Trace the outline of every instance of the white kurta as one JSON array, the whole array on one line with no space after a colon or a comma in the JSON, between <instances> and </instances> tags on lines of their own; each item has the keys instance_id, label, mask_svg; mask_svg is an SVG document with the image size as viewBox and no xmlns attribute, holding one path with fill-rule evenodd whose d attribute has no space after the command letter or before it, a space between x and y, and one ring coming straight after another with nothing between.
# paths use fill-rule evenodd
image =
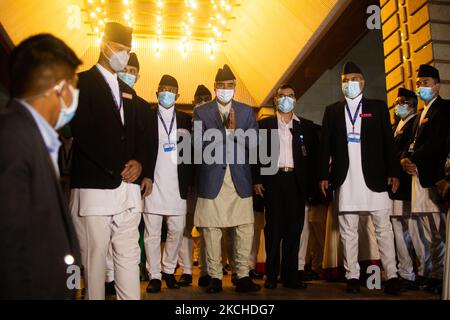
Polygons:
<instances>
[{"instance_id":1,"label":"white kurta","mask_svg":"<svg viewBox=\"0 0 450 320\"><path fill-rule=\"evenodd\" d=\"M362 168L361 143L349 142L348 146L349 166L346 178L343 184L338 190L339 208L339 212L367 212L392 209L392 202L389 197L388 192L374 192L367 187L364 177ZM346 99L352 116L354 115L362 98L362 95L354 100ZM355 125L355 132L361 133L361 122L362 118L360 116L362 108L359 111ZM352 132L352 124L346 111L345 116L347 133Z\"/></svg>"},{"instance_id":2,"label":"white kurta","mask_svg":"<svg viewBox=\"0 0 450 320\"><path fill-rule=\"evenodd\" d=\"M412 177L412 198L411 211L414 213L439 213L440 211L439 207L431 200L430 193L435 192L432 188L423 188L420 183L419 178L419 172L416 173L418 174ZM436 99L436 97L425 107L421 115L420 122L424 120L431 106Z\"/></svg>"},{"instance_id":3,"label":"white kurta","mask_svg":"<svg viewBox=\"0 0 450 320\"><path fill-rule=\"evenodd\" d=\"M185 215L187 210L186 200L182 199L180 195L178 178L177 151L176 149L171 152L164 152L164 145L169 143L167 134L162 123L158 116L158 126L159 142L158 153L154 175L153 191L144 201L144 213L149 213L161 215ZM168 110L160 106L158 108L168 130L170 130L170 124L175 111L173 107ZM177 144L177 125L175 117L173 128L170 134L170 143Z\"/></svg>"}]
</instances>

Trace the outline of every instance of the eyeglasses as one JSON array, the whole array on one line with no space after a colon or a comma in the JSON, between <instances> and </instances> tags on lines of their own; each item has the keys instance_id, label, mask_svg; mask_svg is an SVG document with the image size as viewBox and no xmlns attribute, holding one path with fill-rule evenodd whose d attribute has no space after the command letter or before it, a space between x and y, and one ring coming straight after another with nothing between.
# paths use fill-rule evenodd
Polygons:
<instances>
[{"instance_id":1,"label":"eyeglasses","mask_svg":"<svg viewBox=\"0 0 450 320\"><path fill-rule=\"evenodd\" d=\"M295 94L283 95L285 94L280 94L276 96L278 97L276 98L281 99L285 97L288 97L294 99L295 99Z\"/></svg>"}]
</instances>

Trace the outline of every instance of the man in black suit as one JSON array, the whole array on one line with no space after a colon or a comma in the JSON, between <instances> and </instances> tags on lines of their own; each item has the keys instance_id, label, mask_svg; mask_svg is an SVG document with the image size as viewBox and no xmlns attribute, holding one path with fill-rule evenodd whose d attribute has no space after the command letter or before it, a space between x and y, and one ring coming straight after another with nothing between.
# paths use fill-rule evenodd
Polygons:
<instances>
[{"instance_id":1,"label":"man in black suit","mask_svg":"<svg viewBox=\"0 0 450 320\"><path fill-rule=\"evenodd\" d=\"M140 183L141 174L146 170L142 167L147 156L141 128L138 121L138 103L135 91L117 77L117 72L122 71L128 62L132 38L132 30L117 23L108 23L105 27L105 35L103 39L99 61L95 66L79 75L79 84L81 91L79 108L71 126L74 139L74 148L71 177L71 209L81 248L86 288L86 299L105 299L105 275L107 250L112 243L113 253L115 286L118 299L140 299L139 262L140 252L138 242L139 237L138 226L141 218L142 206Z\"/></svg>"},{"instance_id":2,"label":"man in black suit","mask_svg":"<svg viewBox=\"0 0 450 320\"><path fill-rule=\"evenodd\" d=\"M62 41L48 34L42 34L25 39L12 53L10 68L13 99L0 115L0 285L0 299L69 299L75 297L75 292L68 285L68 266L74 264L80 264L79 249L72 223L58 180L58 152L60 145L55 129L59 129L72 119L78 104L77 78L75 72L81 62L70 48Z\"/></svg>"},{"instance_id":3,"label":"man in black suit","mask_svg":"<svg viewBox=\"0 0 450 320\"><path fill-rule=\"evenodd\" d=\"M438 194L436 184L445 177L444 169L447 156L447 141L450 119L449 115L450 102L439 97L440 81L439 71L430 65L420 65L417 80L417 88L420 99L425 102L425 107L415 122L413 130L414 133L404 153L401 162L404 171L412 176L412 190L411 209L413 213L421 215L422 223L426 226L425 231L428 244L431 250L432 264L432 277L427 286L431 291L440 291L442 287L445 229L445 218L441 199Z\"/></svg>"},{"instance_id":4,"label":"man in black suit","mask_svg":"<svg viewBox=\"0 0 450 320\"><path fill-rule=\"evenodd\" d=\"M149 123L151 132L148 136L150 140L145 143L151 147L149 165L153 186L151 194L144 199L144 208L145 234L144 240L147 259L147 266L150 278L147 292L152 293L161 292L161 280L165 281L168 288L173 289L179 288L174 274L183 237L186 220L188 187L192 185L192 158L190 135L192 127L192 118L185 113L176 110L175 103L179 96L178 91L178 81L170 75L164 75L159 84L157 93L158 101L158 107L150 110L145 118ZM164 251L161 260L161 230L164 217L167 222L167 237L165 242Z\"/></svg>"},{"instance_id":5,"label":"man in black suit","mask_svg":"<svg viewBox=\"0 0 450 320\"><path fill-rule=\"evenodd\" d=\"M303 226L305 211L305 203L311 191L316 158L316 150L318 143L318 137L313 123L306 119L297 117L293 111L296 99L294 88L289 85L283 85L277 91L274 102L277 107L277 115L259 121L259 130L268 130L268 139L267 143L268 153L277 163L278 169L275 175L261 175L260 169L256 170L254 190L256 194L264 198L266 213L265 238L266 254L266 268L267 278L265 284L266 289L276 289L278 276L280 272L280 245L282 241L281 256L281 279L285 288L302 289L307 287L298 276L298 257L300 238ZM279 150L271 150L272 141L271 132L276 130L277 146L279 143Z\"/></svg>"},{"instance_id":6,"label":"man in black suit","mask_svg":"<svg viewBox=\"0 0 450 320\"><path fill-rule=\"evenodd\" d=\"M399 170L388 109L384 102L376 100L369 100L362 96L365 82L362 72L354 63L349 62L344 65L341 80L345 101L338 102L327 107L323 119L318 176L321 188L324 195L330 185L336 192L336 198L338 202L340 231L344 252L344 266L346 270L347 286L347 293L358 293L360 289L359 280L360 274L358 260L358 223L360 214L370 214L374 223L382 263L388 280L385 289L387 293L395 294L399 293L399 283L397 275L393 232L390 220L392 205L387 192L389 188L395 193L399 184L398 178ZM328 169L331 159L331 171Z\"/></svg>"},{"instance_id":7,"label":"man in black suit","mask_svg":"<svg viewBox=\"0 0 450 320\"><path fill-rule=\"evenodd\" d=\"M393 199L393 209L391 218L394 234L397 255L400 280L404 289L417 289L417 284L426 272L426 257L419 230L422 226L419 219L411 216L411 176L402 171L399 176L400 180L399 188L396 193L389 192L390 198ZM413 134L414 122L417 116L417 108L418 100L415 92L402 88L398 88L398 96L395 103L395 112L400 121L394 129L394 134L397 156L399 163L404 149L409 146L409 142ZM417 280L414 270L414 265L410 250L411 244L414 246L417 257L420 263Z\"/></svg>"}]
</instances>

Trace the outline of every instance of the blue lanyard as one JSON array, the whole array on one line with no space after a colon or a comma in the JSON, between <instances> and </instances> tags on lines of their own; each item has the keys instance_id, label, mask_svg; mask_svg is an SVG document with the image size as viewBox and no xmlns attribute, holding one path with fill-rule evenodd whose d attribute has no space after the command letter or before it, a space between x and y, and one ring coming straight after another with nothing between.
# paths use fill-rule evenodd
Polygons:
<instances>
[{"instance_id":1,"label":"blue lanyard","mask_svg":"<svg viewBox=\"0 0 450 320\"><path fill-rule=\"evenodd\" d=\"M360 101L360 102L354 115L355 116L352 116L350 110L348 106L348 104L346 104L346 110L352 125L352 133L355 133L355 124L357 120L358 114L360 110L362 105L362 101Z\"/></svg>"},{"instance_id":2,"label":"blue lanyard","mask_svg":"<svg viewBox=\"0 0 450 320\"><path fill-rule=\"evenodd\" d=\"M159 110L158 111L158 116L161 121L161 122L168 137L168 141L170 144L170 135L173 129L173 127L175 119L175 111L174 109L173 113L169 129L168 131L167 126L163 119Z\"/></svg>"}]
</instances>

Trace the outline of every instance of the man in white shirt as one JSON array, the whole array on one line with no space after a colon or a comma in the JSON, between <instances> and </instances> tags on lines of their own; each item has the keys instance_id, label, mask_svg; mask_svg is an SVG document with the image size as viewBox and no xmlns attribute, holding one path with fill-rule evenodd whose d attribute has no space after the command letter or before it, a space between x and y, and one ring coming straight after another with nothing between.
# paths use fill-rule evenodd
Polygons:
<instances>
[{"instance_id":1,"label":"man in white shirt","mask_svg":"<svg viewBox=\"0 0 450 320\"><path fill-rule=\"evenodd\" d=\"M268 138L272 130L276 132L277 143L267 142L268 151L272 145L279 145L279 150L270 150L272 158L276 159L278 166L277 174L271 175L261 175L256 172L254 189L256 194L264 198L266 219L265 230L265 244L267 257L266 261L267 277L264 288L273 289L277 288L277 281L279 274L285 288L302 289L308 287L298 276L298 256L301 232L303 227L305 210L305 203L312 191L312 180L315 169L316 153L318 142L318 136L313 122L303 118L299 118L294 112L296 97L294 88L287 84L280 87L277 91L274 100L277 110L277 116L263 119L259 121L260 130L268 130ZM280 245L281 247L281 264L280 261Z\"/></svg>"}]
</instances>

